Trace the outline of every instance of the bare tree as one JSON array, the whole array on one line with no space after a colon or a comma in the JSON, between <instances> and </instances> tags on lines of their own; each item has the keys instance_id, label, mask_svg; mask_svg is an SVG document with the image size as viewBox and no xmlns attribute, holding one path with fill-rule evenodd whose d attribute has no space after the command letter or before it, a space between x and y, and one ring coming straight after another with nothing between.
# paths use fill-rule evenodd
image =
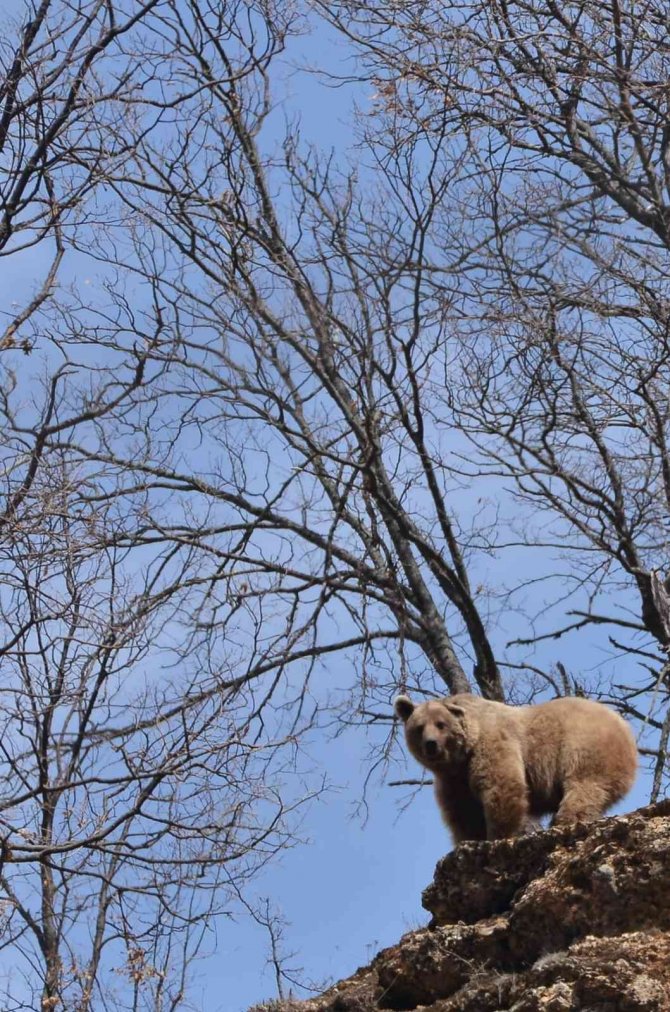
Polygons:
<instances>
[{"instance_id":1,"label":"bare tree","mask_svg":"<svg viewBox=\"0 0 670 1012\"><path fill-rule=\"evenodd\" d=\"M12 346L18 332L51 295L68 243L82 224L84 201L101 181L107 168L122 160L132 142L132 132L126 127L119 103L132 101L133 95L143 89L151 69L123 47L126 39L157 4L157 0L140 3L129 13L120 5L99 0L86 0L66 5L47 0L26 4L24 20L15 22L16 34L4 40L0 52L3 79L0 83L0 156L4 162L0 188L0 257L12 256L35 247L43 248L46 262L42 279L29 300L11 314L0 340L1 350Z\"/></svg>"},{"instance_id":2,"label":"bare tree","mask_svg":"<svg viewBox=\"0 0 670 1012\"><path fill-rule=\"evenodd\" d=\"M486 695L502 698L500 675L467 571L468 534L462 537L449 503L449 470L425 441L430 395L423 396L435 350L441 346L439 325L424 334L423 319L431 312L410 260L418 254L449 181L442 180L430 206L407 221L407 209L394 206L380 216L381 199L368 206L356 196L351 179L340 179L287 140L279 157L264 151L259 139L271 110L268 71L288 31L278 15L252 18L244 30L230 13L213 14L196 3L177 6L172 20L163 12L163 32L170 39L171 77L184 82L182 98L171 96L175 134L144 134L135 153L137 169L111 178L120 202L141 215L152 235L135 254L161 305L161 326L181 340L170 381L193 406L187 422L217 441L226 458L209 480L186 469L139 464L150 484L166 481L237 509L249 530L261 521L266 540L290 538L292 557L298 544L303 562L290 569L283 551L263 564L282 592L293 594L292 586L314 587L319 610L343 608L360 628L360 643L386 638L416 644L451 691L466 690L470 680L453 639L457 635L474 655L474 678ZM253 453L264 470L264 488L257 494L245 472ZM128 470L127 458L95 454L107 464ZM418 522L416 501L425 494L429 523ZM286 186L290 210L273 197L274 186ZM398 259L375 271L373 262L385 246L385 260ZM261 463L269 438L273 461ZM290 466L282 469L275 448ZM375 628L385 615L386 629Z\"/></svg>"},{"instance_id":3,"label":"bare tree","mask_svg":"<svg viewBox=\"0 0 670 1012\"><path fill-rule=\"evenodd\" d=\"M462 348L447 394L451 408L476 449L473 470L512 479L529 519L541 512L554 539L564 542L573 579L589 591L586 605L574 607L566 622L540 635L556 638L573 629L611 628L611 643L626 656L637 650L648 673L609 687L609 694L636 716L655 706L657 718L647 718L661 734L653 793L658 794L667 746L667 657L670 649L668 551L670 484L668 389L668 196L670 192L667 73L669 54L666 11L662 4L576 2L565 5L486 1L464 4L383 5L323 4L324 13L360 48L362 73L376 81L384 137L394 136L394 143L429 143L441 133L450 137L465 166L452 190L442 239L459 271L461 302L452 319L452 340Z\"/></svg>"},{"instance_id":4,"label":"bare tree","mask_svg":"<svg viewBox=\"0 0 670 1012\"><path fill-rule=\"evenodd\" d=\"M44 278L10 317L3 347L4 509L2 514L3 728L4 942L23 954L22 971L44 1007L183 1007L188 966L212 920L257 868L291 840L291 810L320 785L303 779L300 746L306 732L353 723L371 723L381 758L393 743L390 697L400 686L424 693L477 690L492 699L525 699L540 691L595 691L643 722L658 796L666 776L669 504L665 86L667 55L660 10L650 4L647 19L613 5L469 5L328 3L316 6L360 54L359 81L376 92L356 138L358 165L312 150L278 112L274 76L310 16L301 8L265 0L221 4L173 0L136 7L52 2L36 10L10 47L3 98L7 128L6 253L28 242L49 250ZM571 631L628 658L623 676L613 664L594 677L562 668L555 645ZM78 278L68 287L55 281L69 258ZM268 906L264 915L273 946L281 936ZM86 914L87 936L73 922Z\"/></svg>"},{"instance_id":5,"label":"bare tree","mask_svg":"<svg viewBox=\"0 0 670 1012\"><path fill-rule=\"evenodd\" d=\"M150 89L153 53L145 17L157 4L132 5L42 3L18 29L15 44L8 43L3 91L3 254L16 260L28 246L36 249L35 264L47 263L33 290L16 283L18 309L3 307L8 322L2 344L3 504L0 516L2 655L0 778L2 946L13 955L2 994L6 1007L50 1009L186 1008L190 970L215 920L259 868L293 839L291 812L321 788L299 757L296 745L312 720L308 707L293 714L288 727L266 705L280 674L308 651L292 651L285 635L234 595L234 559L221 545L207 545L208 509L191 505L188 526L175 522L164 492L153 498L145 481L81 459L77 446L121 446L131 454L170 394L159 308L147 315L144 294L132 306L112 269L92 288L58 285L58 271L86 263L77 250L109 221L103 188L137 142L133 103ZM152 464L161 466L170 446L152 446ZM233 522L228 535L234 543L241 535ZM211 634L210 615L220 616Z\"/></svg>"},{"instance_id":6,"label":"bare tree","mask_svg":"<svg viewBox=\"0 0 670 1012\"><path fill-rule=\"evenodd\" d=\"M255 675L227 669L223 657L217 670L197 671L180 644L179 630L190 613L189 590L197 581L193 551L155 557L145 569L138 568L129 549L113 542L110 512L75 504L77 480L65 465L32 491L34 512L22 525L15 524L2 549L3 672L0 824L2 828L3 947L12 947L17 975L26 974L26 987L42 990L35 1007L90 1009L113 996L116 1008L181 1008L185 999L185 975L208 924L230 895L225 882L241 883L289 840L286 812L305 795L281 791L286 776L294 775L291 749L273 737L242 687ZM41 986L28 973L38 965L45 967Z\"/></svg>"}]
</instances>

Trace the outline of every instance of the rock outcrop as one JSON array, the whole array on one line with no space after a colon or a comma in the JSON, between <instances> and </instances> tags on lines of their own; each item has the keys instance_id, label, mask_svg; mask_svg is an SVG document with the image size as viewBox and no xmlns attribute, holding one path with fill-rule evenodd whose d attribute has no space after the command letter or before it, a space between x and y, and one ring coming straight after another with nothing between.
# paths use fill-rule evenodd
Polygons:
<instances>
[{"instance_id":1,"label":"rock outcrop","mask_svg":"<svg viewBox=\"0 0 670 1012\"><path fill-rule=\"evenodd\" d=\"M381 951L369 965L315 999L272 1003L256 1008L282 1012L371 1012L379 1009L439 1012L566 1012L577 1009L592 1012L670 1012L670 800L626 815L568 828L549 830L512 840L462 845L439 862L433 883L423 893L423 904L433 917L426 928L406 934L397 945Z\"/></svg>"}]
</instances>

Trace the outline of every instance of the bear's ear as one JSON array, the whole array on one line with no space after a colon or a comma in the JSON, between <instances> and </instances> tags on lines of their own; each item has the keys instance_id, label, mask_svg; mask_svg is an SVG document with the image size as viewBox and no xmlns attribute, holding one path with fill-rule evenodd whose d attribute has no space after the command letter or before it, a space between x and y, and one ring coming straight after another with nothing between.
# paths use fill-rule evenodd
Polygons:
<instances>
[{"instance_id":1,"label":"bear's ear","mask_svg":"<svg viewBox=\"0 0 670 1012\"><path fill-rule=\"evenodd\" d=\"M445 708L453 715L460 719L465 716L465 709L461 706L455 703L452 703L447 700L444 703Z\"/></svg>"},{"instance_id":2,"label":"bear's ear","mask_svg":"<svg viewBox=\"0 0 670 1012\"><path fill-rule=\"evenodd\" d=\"M397 716L404 722L406 722L414 711L415 705L407 695L399 695L394 701L394 710Z\"/></svg>"}]
</instances>

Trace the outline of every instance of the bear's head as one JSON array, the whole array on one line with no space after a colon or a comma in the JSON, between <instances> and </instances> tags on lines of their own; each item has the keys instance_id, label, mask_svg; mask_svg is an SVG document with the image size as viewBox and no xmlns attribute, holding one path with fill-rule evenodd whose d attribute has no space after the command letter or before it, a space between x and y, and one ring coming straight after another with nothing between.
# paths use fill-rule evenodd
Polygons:
<instances>
[{"instance_id":1,"label":"bear's head","mask_svg":"<svg viewBox=\"0 0 670 1012\"><path fill-rule=\"evenodd\" d=\"M461 763L467 758L466 735L464 724L465 710L460 706L447 700L433 700L415 705L407 696L401 695L394 700L394 711L403 722L409 751L420 763L430 769Z\"/></svg>"}]
</instances>

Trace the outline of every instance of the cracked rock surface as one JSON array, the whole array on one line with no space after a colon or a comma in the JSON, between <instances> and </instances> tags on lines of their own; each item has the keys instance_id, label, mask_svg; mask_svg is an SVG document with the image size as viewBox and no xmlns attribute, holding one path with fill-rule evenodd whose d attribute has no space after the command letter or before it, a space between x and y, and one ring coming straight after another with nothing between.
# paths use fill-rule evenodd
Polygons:
<instances>
[{"instance_id":1,"label":"cracked rock surface","mask_svg":"<svg viewBox=\"0 0 670 1012\"><path fill-rule=\"evenodd\" d=\"M381 1009L433 1012L563 1012L582 1009L591 1012L670 1012L670 804L668 800L627 815L498 842L462 845L438 863L433 881L423 893L423 905L433 917L427 927L404 935L396 945L381 951L370 964L316 998L305 1001L273 1001L250 1012L370 1012Z\"/></svg>"}]
</instances>

